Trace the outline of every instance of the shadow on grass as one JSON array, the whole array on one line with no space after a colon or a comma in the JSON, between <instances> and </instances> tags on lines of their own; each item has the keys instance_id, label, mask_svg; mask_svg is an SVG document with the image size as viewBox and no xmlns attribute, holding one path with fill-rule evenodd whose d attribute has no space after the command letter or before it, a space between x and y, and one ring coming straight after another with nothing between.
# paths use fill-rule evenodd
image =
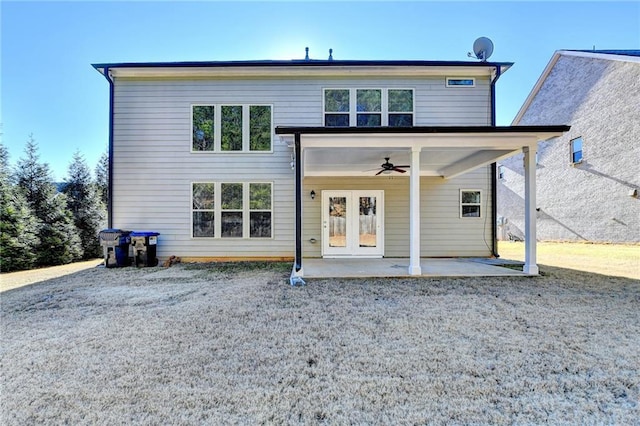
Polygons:
<instances>
[{"instance_id":1,"label":"shadow on grass","mask_svg":"<svg viewBox=\"0 0 640 426\"><path fill-rule=\"evenodd\" d=\"M290 272L292 266L291 262L250 261L240 262L218 262L196 263L188 263L183 265L186 270L201 270L208 271L213 273L217 272L227 274L242 272L260 271L281 272L283 273Z\"/></svg>"}]
</instances>

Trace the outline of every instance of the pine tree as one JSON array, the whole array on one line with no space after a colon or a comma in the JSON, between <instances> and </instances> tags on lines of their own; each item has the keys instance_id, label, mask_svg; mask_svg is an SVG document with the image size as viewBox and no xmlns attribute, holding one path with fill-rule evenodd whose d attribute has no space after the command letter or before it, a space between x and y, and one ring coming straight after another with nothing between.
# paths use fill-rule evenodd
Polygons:
<instances>
[{"instance_id":1,"label":"pine tree","mask_svg":"<svg viewBox=\"0 0 640 426\"><path fill-rule=\"evenodd\" d=\"M65 264L82 258L82 249L77 229L74 224L72 215L66 204L66 196L57 192L56 188L52 181L51 172L47 163L40 163L37 144L31 135L25 147L25 157L19 159L15 175L18 187L24 196L29 206L38 220L38 234L40 238L40 243L36 249L36 264L40 266Z\"/></svg>"},{"instance_id":2,"label":"pine tree","mask_svg":"<svg viewBox=\"0 0 640 426\"><path fill-rule=\"evenodd\" d=\"M46 215L42 210L47 203L47 199L52 196L52 191L55 191L52 182L52 175L48 164L40 162L38 151L38 145L31 134L24 149L25 157L18 160L16 171L16 183L21 189L30 206L36 215L41 219Z\"/></svg>"},{"instance_id":3,"label":"pine tree","mask_svg":"<svg viewBox=\"0 0 640 426\"><path fill-rule=\"evenodd\" d=\"M101 155L101 156L95 169L95 176L97 191L105 207L108 203L108 164L109 158L106 152Z\"/></svg>"},{"instance_id":4,"label":"pine tree","mask_svg":"<svg viewBox=\"0 0 640 426\"><path fill-rule=\"evenodd\" d=\"M67 206L73 215L75 226L77 227L85 259L101 257L101 249L98 238L98 233L106 224L106 210L92 180L90 171L82 155L77 150L68 168L68 174L63 191L67 198Z\"/></svg>"},{"instance_id":5,"label":"pine tree","mask_svg":"<svg viewBox=\"0 0 640 426\"><path fill-rule=\"evenodd\" d=\"M38 223L21 192L12 184L10 177L11 173L8 160L8 149L0 143L0 270L4 272L33 268L36 258L36 249L40 241L37 234Z\"/></svg>"},{"instance_id":6,"label":"pine tree","mask_svg":"<svg viewBox=\"0 0 640 426\"><path fill-rule=\"evenodd\" d=\"M47 198L46 205L42 208L46 212L46 216L42 223L40 230L40 244L38 248L36 263L41 266L66 264L83 259L83 252L81 240L79 236L79 232L73 221L73 217L67 206L67 198L65 194L61 193L53 193L51 197Z\"/></svg>"}]
</instances>

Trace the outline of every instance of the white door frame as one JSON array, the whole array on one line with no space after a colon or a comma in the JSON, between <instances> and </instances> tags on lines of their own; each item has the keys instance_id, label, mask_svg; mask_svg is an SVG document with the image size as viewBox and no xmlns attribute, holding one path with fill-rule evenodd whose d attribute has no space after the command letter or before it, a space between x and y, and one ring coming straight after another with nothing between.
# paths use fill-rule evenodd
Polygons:
<instances>
[{"instance_id":1,"label":"white door frame","mask_svg":"<svg viewBox=\"0 0 640 426\"><path fill-rule=\"evenodd\" d=\"M326 258L349 257L363 257L376 258L383 257L384 253L384 190L322 190L322 212L321 217L323 229L322 238L322 256ZM346 197L346 243L345 247L331 247L329 243L329 197ZM360 228L359 201L360 197L376 197L376 242L375 247L362 247L360 244Z\"/></svg>"}]
</instances>

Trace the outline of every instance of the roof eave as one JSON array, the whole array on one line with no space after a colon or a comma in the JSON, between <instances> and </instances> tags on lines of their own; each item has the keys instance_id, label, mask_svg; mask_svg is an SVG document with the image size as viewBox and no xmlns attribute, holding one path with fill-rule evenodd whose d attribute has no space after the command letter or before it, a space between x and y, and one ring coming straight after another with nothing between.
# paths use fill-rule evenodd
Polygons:
<instances>
[{"instance_id":1,"label":"roof eave","mask_svg":"<svg viewBox=\"0 0 640 426\"><path fill-rule=\"evenodd\" d=\"M249 75L307 74L339 74L343 72L347 74L372 74L379 73L383 70L391 74L428 74L436 69L449 69L453 72L458 71L477 72L491 74L492 70L500 67L501 73L505 72L514 64L509 62L434 61L398 60L373 61L345 60L308 60L294 60L290 61L222 61L200 62L165 62L143 63L97 63L91 65L99 72L104 73L106 69L110 69L115 75L120 74L124 76L163 76L209 74L222 75L226 73L237 73Z\"/></svg>"}]
</instances>

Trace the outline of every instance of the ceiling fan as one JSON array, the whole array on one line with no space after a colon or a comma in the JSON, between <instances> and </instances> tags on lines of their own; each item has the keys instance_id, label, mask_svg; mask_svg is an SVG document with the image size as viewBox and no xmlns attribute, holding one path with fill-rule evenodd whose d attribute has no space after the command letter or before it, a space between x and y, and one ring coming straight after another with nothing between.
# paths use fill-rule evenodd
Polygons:
<instances>
[{"instance_id":1,"label":"ceiling fan","mask_svg":"<svg viewBox=\"0 0 640 426\"><path fill-rule=\"evenodd\" d=\"M378 171L375 176L377 176L383 173L388 174L394 171L397 172L402 173L406 173L406 170L402 169L403 168L407 168L411 166L409 165L403 165L397 166L392 163L389 162L390 158L391 157L385 157L385 161L381 166L381 170Z\"/></svg>"}]
</instances>

